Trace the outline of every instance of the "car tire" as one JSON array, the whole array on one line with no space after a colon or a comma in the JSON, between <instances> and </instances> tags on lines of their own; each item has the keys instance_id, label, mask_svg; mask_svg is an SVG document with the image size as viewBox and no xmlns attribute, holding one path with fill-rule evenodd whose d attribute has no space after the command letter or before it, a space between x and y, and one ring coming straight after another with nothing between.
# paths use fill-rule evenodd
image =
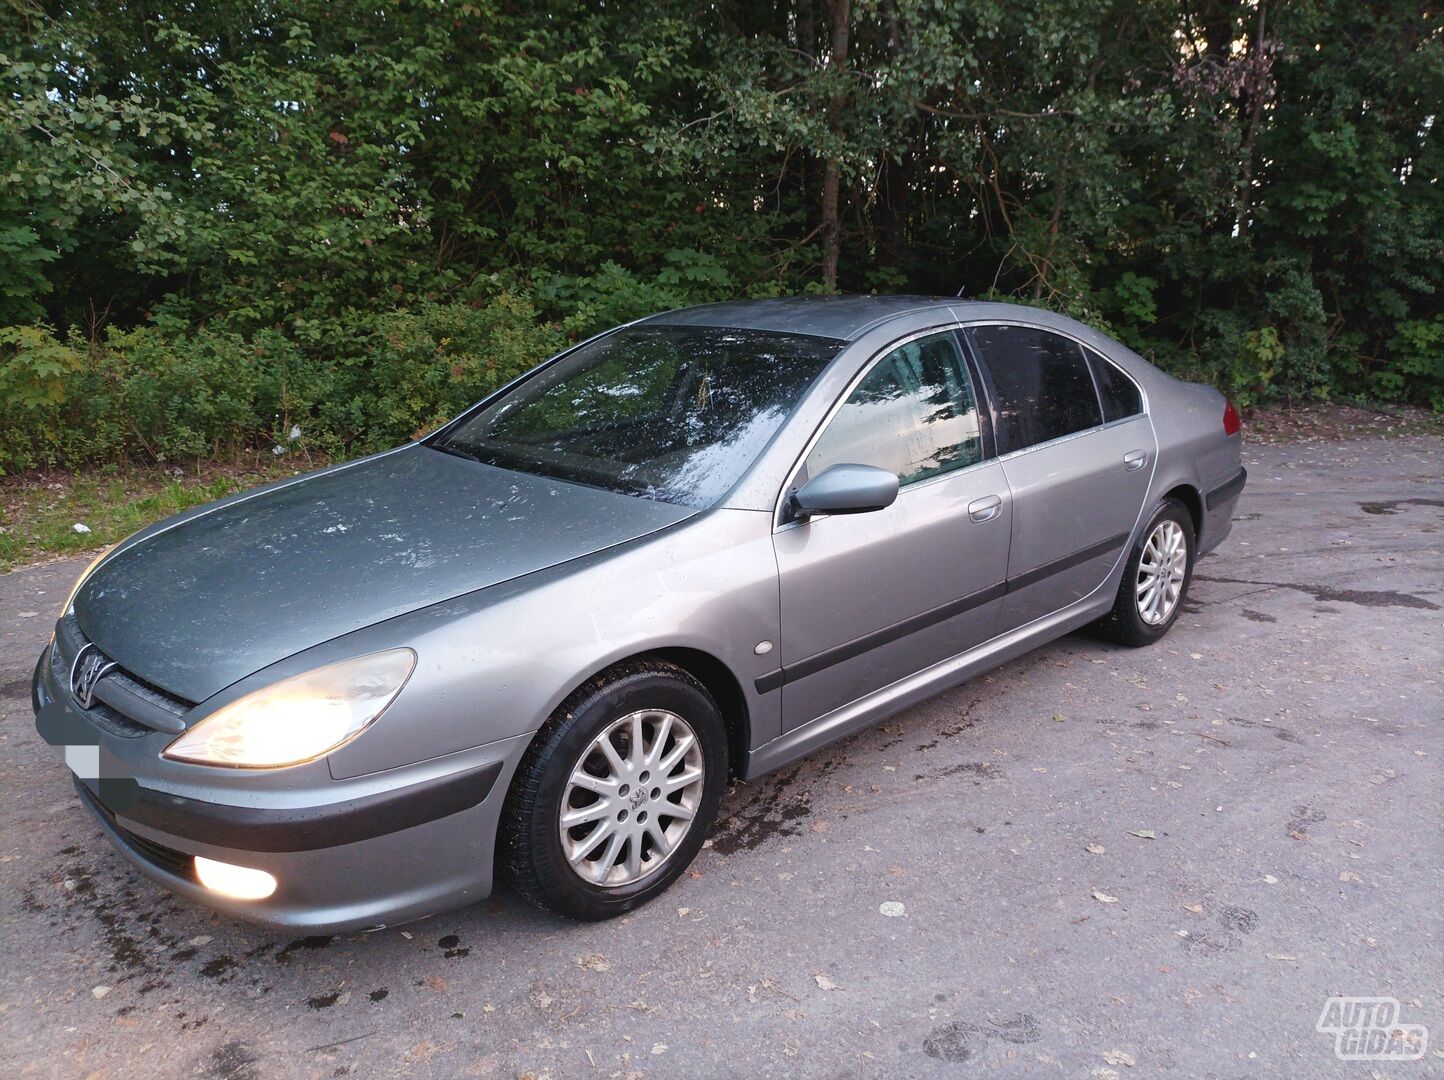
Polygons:
<instances>
[{"instance_id":1,"label":"car tire","mask_svg":"<svg viewBox=\"0 0 1444 1080\"><path fill-rule=\"evenodd\" d=\"M682 668L659 659L643 659L612 668L575 691L541 727L518 767L505 802L498 845L498 862L520 895L548 912L588 921L612 918L634 909L665 891L693 860L711 829L728 778L727 738L721 710L703 685ZM562 827L562 813L589 819L566 830ZM636 729L643 733L639 743L631 735ZM623 837L614 853L615 836Z\"/></svg>"},{"instance_id":2,"label":"car tire","mask_svg":"<svg viewBox=\"0 0 1444 1080\"><path fill-rule=\"evenodd\" d=\"M1159 640L1169 631L1186 601L1196 556L1195 530L1192 517L1186 506L1177 499L1167 497L1156 506L1130 552L1112 610L1092 626L1106 640L1134 647L1146 646ZM1147 591L1150 580L1155 582L1155 591Z\"/></svg>"}]
</instances>

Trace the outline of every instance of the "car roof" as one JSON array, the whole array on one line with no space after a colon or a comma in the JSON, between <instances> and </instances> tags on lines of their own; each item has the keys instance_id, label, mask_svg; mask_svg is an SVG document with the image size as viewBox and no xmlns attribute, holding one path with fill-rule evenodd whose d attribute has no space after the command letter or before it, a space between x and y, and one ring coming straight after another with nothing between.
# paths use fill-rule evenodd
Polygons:
<instances>
[{"instance_id":1,"label":"car roof","mask_svg":"<svg viewBox=\"0 0 1444 1080\"><path fill-rule=\"evenodd\" d=\"M921 310L967 306L970 302L951 297L846 295L842 296L801 296L773 299L737 301L696 306L662 313L644 321L649 324L695 325L792 333L850 341L882 322Z\"/></svg>"}]
</instances>

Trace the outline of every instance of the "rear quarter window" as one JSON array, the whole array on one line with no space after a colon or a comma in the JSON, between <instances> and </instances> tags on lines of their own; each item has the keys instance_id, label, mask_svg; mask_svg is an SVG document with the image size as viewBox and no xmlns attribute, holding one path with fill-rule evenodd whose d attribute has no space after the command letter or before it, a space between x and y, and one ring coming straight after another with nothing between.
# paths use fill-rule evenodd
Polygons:
<instances>
[{"instance_id":1,"label":"rear quarter window","mask_svg":"<svg viewBox=\"0 0 1444 1080\"><path fill-rule=\"evenodd\" d=\"M1011 452L1094 427L1102 422L1098 396L1081 347L1072 340L1042 329L1021 326L991 325L969 328L967 334L980 359L997 414L999 453Z\"/></svg>"},{"instance_id":2,"label":"rear quarter window","mask_svg":"<svg viewBox=\"0 0 1444 1080\"><path fill-rule=\"evenodd\" d=\"M1142 396L1134 382L1114 365L1092 350L1085 348L1085 352L1092 367L1102 407L1104 423L1142 414Z\"/></svg>"}]
</instances>

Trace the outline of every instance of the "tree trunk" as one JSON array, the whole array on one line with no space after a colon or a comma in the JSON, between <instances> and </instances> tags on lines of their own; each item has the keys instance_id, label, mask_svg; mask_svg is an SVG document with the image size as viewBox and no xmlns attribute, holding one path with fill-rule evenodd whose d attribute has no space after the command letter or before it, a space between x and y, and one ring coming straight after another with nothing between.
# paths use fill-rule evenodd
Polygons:
<instances>
[{"instance_id":1,"label":"tree trunk","mask_svg":"<svg viewBox=\"0 0 1444 1080\"><path fill-rule=\"evenodd\" d=\"M1256 84L1252 81L1262 70L1267 0L1259 0L1256 29L1250 42L1250 51L1258 55L1258 68L1251 70L1250 81L1246 86L1240 112L1246 114L1246 125L1242 153L1242 168L1236 203L1235 234L1243 239L1248 233L1252 202L1253 167L1257 135L1267 94L1267 88L1261 76Z\"/></svg>"},{"instance_id":2,"label":"tree trunk","mask_svg":"<svg viewBox=\"0 0 1444 1080\"><path fill-rule=\"evenodd\" d=\"M898 160L891 154L885 154L881 167L878 183L878 223L879 231L878 260L881 266L896 269L905 263L906 219L910 179L908 166L910 158ZM902 27L894 0L885 0L883 10L887 28L887 44L890 58L899 60L904 49Z\"/></svg>"},{"instance_id":3,"label":"tree trunk","mask_svg":"<svg viewBox=\"0 0 1444 1080\"><path fill-rule=\"evenodd\" d=\"M841 239L839 208L840 162L836 156L830 156L825 162L821 199L823 258L822 270L824 286L830 292L836 291ZM831 29L828 68L839 77L846 65L849 45L851 0L830 0ZM840 84L831 97L828 108L829 124L835 135L842 130L841 114L846 102L845 87Z\"/></svg>"}]
</instances>

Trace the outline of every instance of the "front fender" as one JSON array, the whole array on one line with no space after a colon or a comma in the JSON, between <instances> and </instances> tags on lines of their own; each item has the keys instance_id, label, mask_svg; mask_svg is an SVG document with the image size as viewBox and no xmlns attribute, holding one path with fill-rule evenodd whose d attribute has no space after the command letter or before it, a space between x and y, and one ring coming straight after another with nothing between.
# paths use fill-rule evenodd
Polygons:
<instances>
[{"instance_id":1,"label":"front fender","mask_svg":"<svg viewBox=\"0 0 1444 1080\"><path fill-rule=\"evenodd\" d=\"M779 695L757 695L753 681L771 665L753 651L759 642L778 640L779 596L768 513L718 509L659 534L397 618L326 644L325 651L351 654L404 644L417 652L418 664L405 690L371 728L328 758L332 775L341 780L536 731L571 692L593 674L631 656L663 649L686 648L707 654L730 670L745 695L754 747L780 733Z\"/></svg>"}]
</instances>

